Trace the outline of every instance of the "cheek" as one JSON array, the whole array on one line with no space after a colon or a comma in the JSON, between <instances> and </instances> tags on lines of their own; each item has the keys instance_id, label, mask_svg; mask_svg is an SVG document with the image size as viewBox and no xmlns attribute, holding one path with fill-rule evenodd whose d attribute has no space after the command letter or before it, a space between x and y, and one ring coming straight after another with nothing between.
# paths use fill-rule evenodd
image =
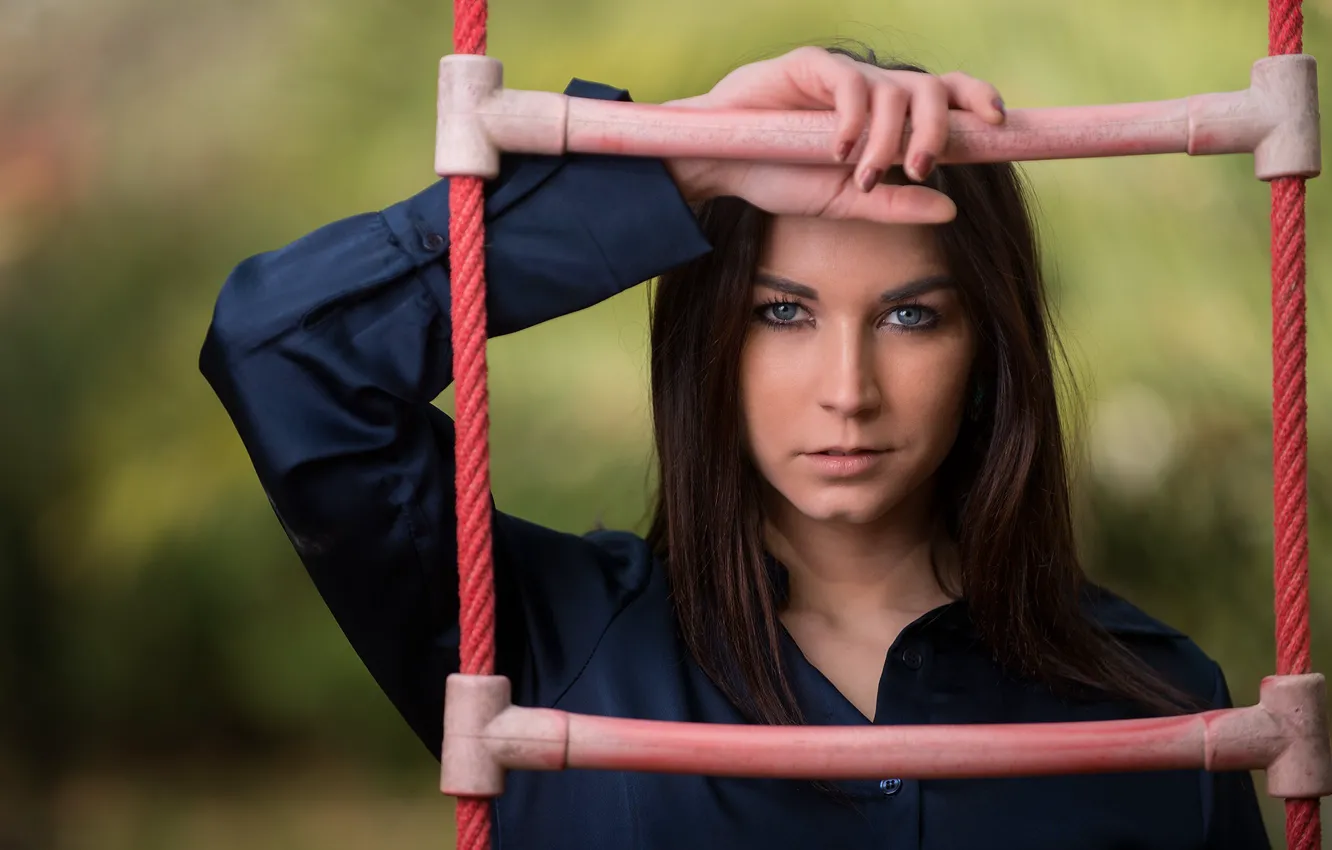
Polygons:
<instances>
[{"instance_id":1,"label":"cheek","mask_svg":"<svg viewBox=\"0 0 1332 850\"><path fill-rule=\"evenodd\" d=\"M802 383L800 347L774 344L773 333L752 333L743 348L740 364L740 403L747 446L756 465L764 467L764 458L783 444L783 429L793 422L803 399L807 399L808 390Z\"/></svg>"},{"instance_id":2,"label":"cheek","mask_svg":"<svg viewBox=\"0 0 1332 850\"><path fill-rule=\"evenodd\" d=\"M941 445L944 453L950 447L966 408L972 358L972 349L968 339L940 340L940 345L906 346L884 352L883 374L890 376L884 389L892 416L920 442L936 446Z\"/></svg>"}]
</instances>

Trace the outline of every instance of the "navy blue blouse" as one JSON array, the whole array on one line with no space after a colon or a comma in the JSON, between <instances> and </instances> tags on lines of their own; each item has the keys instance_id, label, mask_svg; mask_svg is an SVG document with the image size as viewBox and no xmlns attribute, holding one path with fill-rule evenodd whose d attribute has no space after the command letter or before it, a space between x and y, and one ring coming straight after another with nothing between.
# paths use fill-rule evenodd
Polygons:
<instances>
[{"instance_id":1,"label":"navy blue blouse","mask_svg":"<svg viewBox=\"0 0 1332 850\"><path fill-rule=\"evenodd\" d=\"M327 605L374 678L429 751L438 758L444 678L459 666L452 421L430 403L451 382L447 182L441 180L405 202L328 224L284 247L248 258L233 269L221 292L201 356L201 369L232 418L278 517ZM512 773L497 803L494 840L497 848L805 848L1094 850L1116 848L1268 848L1250 775L1181 771L1043 778L919 781L894 777L837 783L841 796L799 781L569 771ZM676 631L664 572L641 538L627 532L560 533L497 511L494 515L499 671L512 679L516 703L599 715L727 723L744 720L690 659ZM504 157L501 177L486 186L490 334L503 335L580 310L711 250L660 160L572 155ZM996 669L971 630L964 601L926 613L902 632L885 658L874 724L905 724L1097 720L1135 716L1133 707L1111 703L1068 703ZM1178 685L1219 707L1231 705L1222 671L1190 639L1103 591L1088 598L1088 613ZM870 724L785 636L785 660L808 723L856 726ZM575 96L628 99L624 91L575 80L567 91Z\"/></svg>"}]
</instances>

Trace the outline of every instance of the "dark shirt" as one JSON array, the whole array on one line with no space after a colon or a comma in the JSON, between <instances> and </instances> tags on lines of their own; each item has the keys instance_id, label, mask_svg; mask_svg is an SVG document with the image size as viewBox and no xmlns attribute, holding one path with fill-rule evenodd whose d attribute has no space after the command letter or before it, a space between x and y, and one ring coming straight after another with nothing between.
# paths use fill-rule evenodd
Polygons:
<instances>
[{"instance_id":1,"label":"dark shirt","mask_svg":"<svg viewBox=\"0 0 1332 850\"><path fill-rule=\"evenodd\" d=\"M459 664L452 421L431 402L451 382L447 181L439 181L405 202L329 224L287 245L240 262L222 289L200 359L202 370L235 423L273 507L323 598L373 677L431 753L439 755L444 680ZM1267 848L1250 776L1189 771L1013 779L918 781L896 777L836 783L837 794L805 782L572 770L511 773L496 806L496 848L806 848L1094 850L1101 848ZM494 512L499 671L513 681L515 703L598 715L721 723L744 721L691 659L677 634L664 571L640 537L624 532L561 533ZM486 185L488 310L491 336L510 333L589 306L712 249L661 162L649 158L505 156L500 177ZM960 601L929 612L903 630L884 660L874 724L994 723L1115 719L1136 714L1132 707L1110 703L1068 703L999 671L975 637ZM1172 681L1216 707L1231 705L1221 669L1189 639L1108 592L1089 597L1088 613ZM809 724L871 725L783 634L786 665ZM576 80L567 91L575 96L628 99L625 92Z\"/></svg>"}]
</instances>

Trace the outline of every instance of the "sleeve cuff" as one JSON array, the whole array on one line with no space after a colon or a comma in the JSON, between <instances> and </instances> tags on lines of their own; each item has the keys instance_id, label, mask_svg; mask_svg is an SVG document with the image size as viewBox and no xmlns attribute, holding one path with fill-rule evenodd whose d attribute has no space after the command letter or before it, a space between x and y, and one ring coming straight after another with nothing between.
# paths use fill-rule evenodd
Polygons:
<instances>
[{"instance_id":1,"label":"sleeve cuff","mask_svg":"<svg viewBox=\"0 0 1332 850\"><path fill-rule=\"evenodd\" d=\"M623 289L708 253L711 247L661 159L604 155L569 154L564 156L502 155L500 176L486 184L486 218L492 220L557 173L566 170L577 188L567 196L603 255L612 276ZM449 181L441 178L421 192L382 211L398 243L420 267L447 255L449 226ZM627 90L574 78L564 91L570 96L622 101L630 100Z\"/></svg>"},{"instance_id":2,"label":"sleeve cuff","mask_svg":"<svg viewBox=\"0 0 1332 850\"><path fill-rule=\"evenodd\" d=\"M658 159L611 156L575 155L566 166L566 170L579 175L579 192L571 195L569 201L599 247L612 276L623 289L708 254L713 248L704 236L695 215L683 198L664 164ZM622 199L618 204L607 201L613 198Z\"/></svg>"}]
</instances>

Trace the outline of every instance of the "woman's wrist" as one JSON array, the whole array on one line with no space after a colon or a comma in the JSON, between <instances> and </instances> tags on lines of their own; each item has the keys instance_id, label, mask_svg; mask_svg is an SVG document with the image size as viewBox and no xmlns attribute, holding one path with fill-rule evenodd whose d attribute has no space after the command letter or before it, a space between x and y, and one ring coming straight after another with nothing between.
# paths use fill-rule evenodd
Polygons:
<instances>
[{"instance_id":1,"label":"woman's wrist","mask_svg":"<svg viewBox=\"0 0 1332 850\"><path fill-rule=\"evenodd\" d=\"M717 185L718 172L716 160L701 158L666 158L663 162L685 200L691 202L703 201L721 194ZM705 105L706 94L664 102L663 106L701 107Z\"/></svg>"},{"instance_id":2,"label":"woman's wrist","mask_svg":"<svg viewBox=\"0 0 1332 850\"><path fill-rule=\"evenodd\" d=\"M715 183L716 163L711 160L684 158L668 158L663 161L667 170L685 200L691 203L707 200L720 194L717 190Z\"/></svg>"}]
</instances>

